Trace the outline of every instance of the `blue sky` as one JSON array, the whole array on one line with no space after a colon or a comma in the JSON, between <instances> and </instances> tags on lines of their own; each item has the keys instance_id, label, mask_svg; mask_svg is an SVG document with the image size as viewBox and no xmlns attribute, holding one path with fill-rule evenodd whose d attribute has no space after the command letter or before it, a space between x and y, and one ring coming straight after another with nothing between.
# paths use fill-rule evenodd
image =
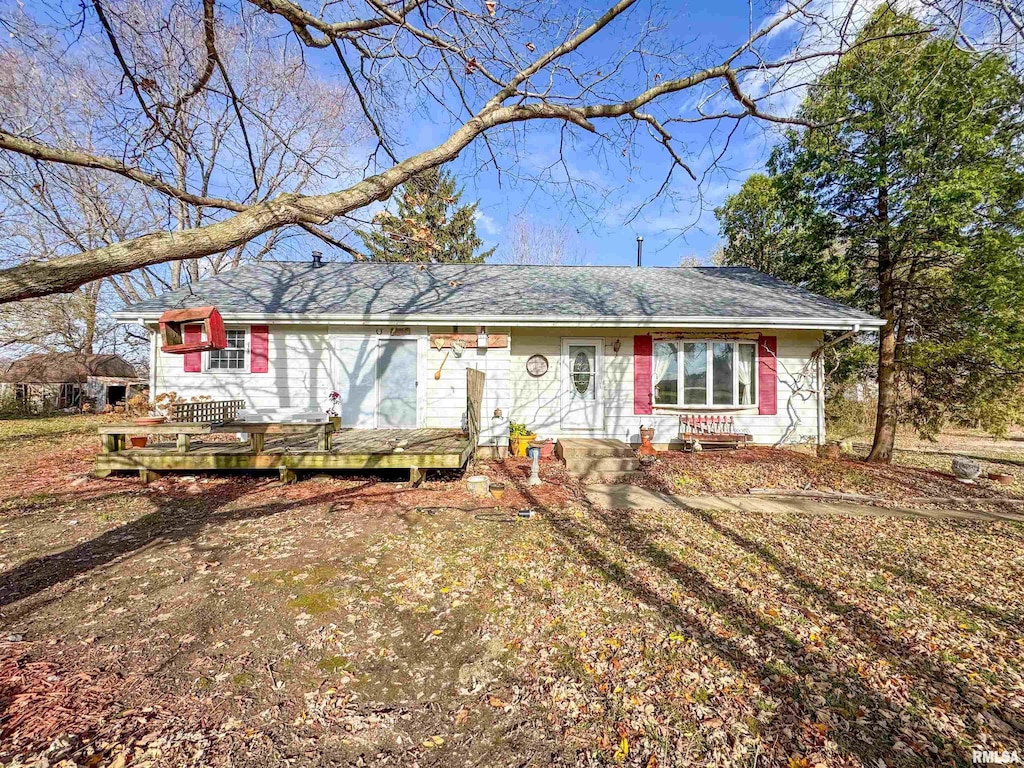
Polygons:
<instances>
[{"instance_id":1,"label":"blue sky","mask_svg":"<svg viewBox=\"0 0 1024 768\"><path fill-rule=\"evenodd\" d=\"M635 264L637 235L644 236L644 264L674 266L683 258L694 257L706 264L720 239L712 209L738 188L750 173L762 169L779 128L747 120L738 129L717 167L706 174L734 123L675 125L670 128L685 160L691 163L699 184L677 168L667 194L636 213L637 206L659 188L668 169L668 155L660 145L646 138L633 147L633 173L615 146L600 147L581 130L572 129L580 145L566 153L567 164L589 205L575 205L572 194L562 185L549 182L565 178L559 166L550 169L548 183L538 182L535 177L559 158L559 126L532 127L516 155L499 153L499 159L515 172L498 176L493 169L480 170L489 156L480 140L448 166L466 186L465 199L480 201L478 231L488 244L501 248L514 218L521 214L541 223L563 226L571 233L585 264ZM745 40L750 19L748 3L735 0L701 0L681 3L671 0L665 14L671 36L687 43L688 50L732 49ZM445 138L451 125L451 118L439 112L427 120L418 116L409 123L403 153L426 148ZM621 41L629 34L631 19L603 31L602 45ZM674 104L691 103L701 95L695 92ZM755 27L775 7L754 18ZM607 120L598 129L611 129Z\"/></svg>"}]
</instances>

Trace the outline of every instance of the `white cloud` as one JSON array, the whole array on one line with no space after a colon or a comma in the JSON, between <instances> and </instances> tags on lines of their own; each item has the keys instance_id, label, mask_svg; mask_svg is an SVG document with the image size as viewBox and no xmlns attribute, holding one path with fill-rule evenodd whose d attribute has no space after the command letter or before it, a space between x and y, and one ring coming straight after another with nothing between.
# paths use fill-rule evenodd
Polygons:
<instances>
[{"instance_id":1,"label":"white cloud","mask_svg":"<svg viewBox=\"0 0 1024 768\"><path fill-rule=\"evenodd\" d=\"M474 219L477 225L485 235L492 238L501 234L502 228L493 218L479 209L475 212Z\"/></svg>"}]
</instances>

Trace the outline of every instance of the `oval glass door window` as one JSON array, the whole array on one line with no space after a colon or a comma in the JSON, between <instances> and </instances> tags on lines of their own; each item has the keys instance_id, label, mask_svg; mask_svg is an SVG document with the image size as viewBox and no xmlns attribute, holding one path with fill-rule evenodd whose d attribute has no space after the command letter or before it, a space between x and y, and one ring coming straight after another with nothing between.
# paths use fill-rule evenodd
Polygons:
<instances>
[{"instance_id":1,"label":"oval glass door window","mask_svg":"<svg viewBox=\"0 0 1024 768\"><path fill-rule=\"evenodd\" d=\"M593 372L590 359L585 350L581 350L576 353L573 363L572 373L573 385L577 393L581 396L586 396L590 389L593 381Z\"/></svg>"}]
</instances>

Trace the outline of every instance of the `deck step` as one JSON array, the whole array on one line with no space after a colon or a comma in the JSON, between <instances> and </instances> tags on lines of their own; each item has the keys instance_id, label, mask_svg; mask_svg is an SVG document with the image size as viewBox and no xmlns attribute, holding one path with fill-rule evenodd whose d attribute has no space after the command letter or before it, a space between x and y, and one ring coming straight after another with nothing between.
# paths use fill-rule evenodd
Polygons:
<instances>
[{"instance_id":1,"label":"deck step","mask_svg":"<svg viewBox=\"0 0 1024 768\"><path fill-rule=\"evenodd\" d=\"M579 480L585 483L595 483L599 484L606 483L615 483L635 478L639 476L640 472L625 471L627 472L609 472L591 473L578 476Z\"/></svg>"},{"instance_id":2,"label":"deck step","mask_svg":"<svg viewBox=\"0 0 1024 768\"><path fill-rule=\"evenodd\" d=\"M640 464L635 457L628 458L610 457L595 457L575 456L565 460L567 471L572 474L579 476L596 474L625 473L636 471Z\"/></svg>"},{"instance_id":3,"label":"deck step","mask_svg":"<svg viewBox=\"0 0 1024 768\"><path fill-rule=\"evenodd\" d=\"M617 439L567 438L561 438L556 445L556 453L558 457L566 461L572 458L582 457L593 458L635 458L635 451L627 444Z\"/></svg>"}]
</instances>

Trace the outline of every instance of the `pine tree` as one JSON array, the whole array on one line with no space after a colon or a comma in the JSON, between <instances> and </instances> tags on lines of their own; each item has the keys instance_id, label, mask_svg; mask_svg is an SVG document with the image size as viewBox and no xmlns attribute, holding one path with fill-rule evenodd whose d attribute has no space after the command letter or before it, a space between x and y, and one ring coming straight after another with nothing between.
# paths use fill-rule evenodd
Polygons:
<instances>
[{"instance_id":1,"label":"pine tree","mask_svg":"<svg viewBox=\"0 0 1024 768\"><path fill-rule=\"evenodd\" d=\"M397 194L397 212L383 211L374 218L376 228L371 231L357 230L356 234L362 239L369 261L390 262L465 263L482 263L494 252L494 248L478 252L483 242L476 232L476 214L478 203L459 205L464 190L456 188L455 177L446 171L434 168L417 175L404 184Z\"/></svg>"}]
</instances>

